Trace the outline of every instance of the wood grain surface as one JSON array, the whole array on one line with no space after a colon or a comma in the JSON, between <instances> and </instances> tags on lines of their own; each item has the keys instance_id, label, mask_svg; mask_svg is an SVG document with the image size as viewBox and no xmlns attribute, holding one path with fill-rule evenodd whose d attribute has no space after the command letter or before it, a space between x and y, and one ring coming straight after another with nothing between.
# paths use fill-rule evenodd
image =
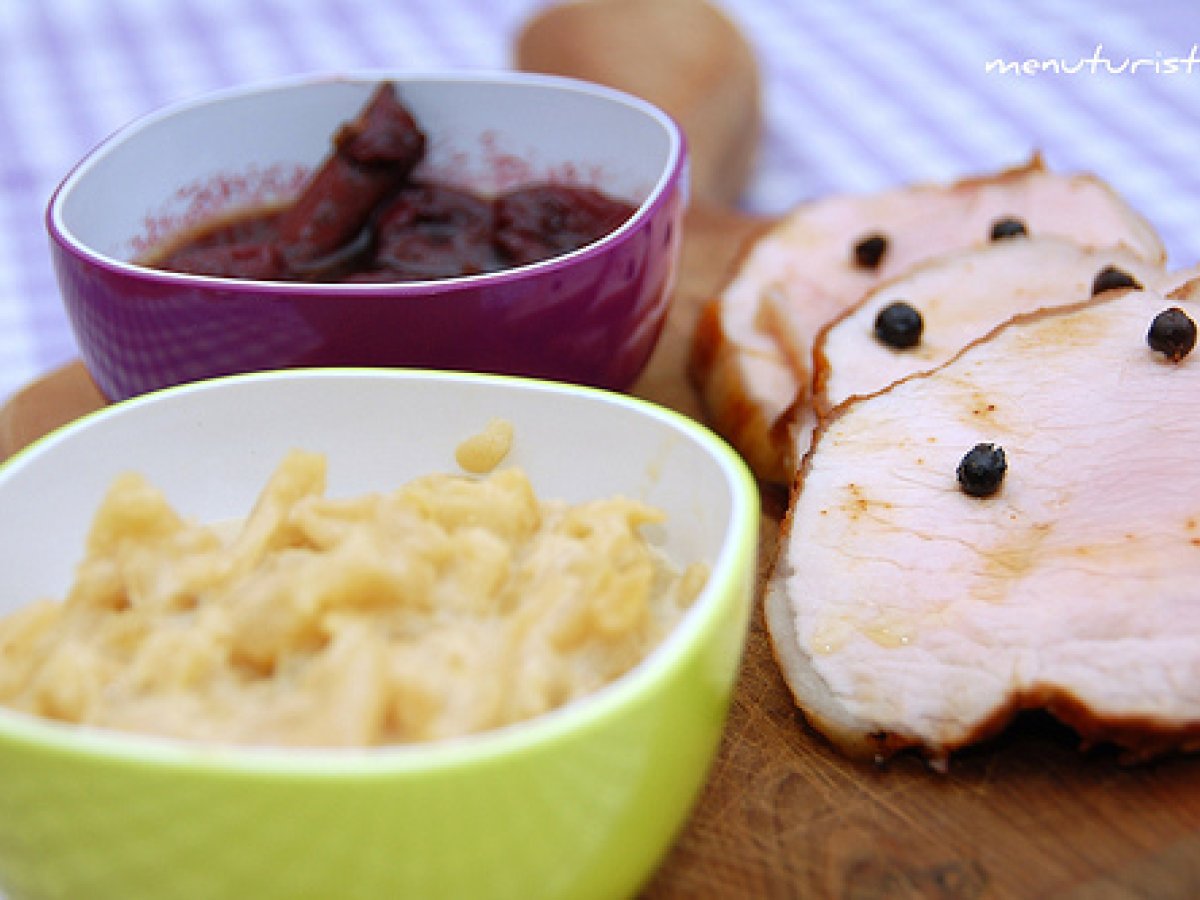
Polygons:
<instances>
[{"instance_id":1,"label":"wood grain surface","mask_svg":"<svg viewBox=\"0 0 1200 900\"><path fill-rule=\"evenodd\" d=\"M1200 898L1200 760L1177 758L1125 768L1105 749L1081 753L1069 731L1038 715L1023 719L998 740L956 757L945 775L930 771L916 758L900 758L883 767L848 762L806 729L774 664L759 612L755 617L722 749L698 806L670 855L644 892L644 898L963 898ZM757 133L759 79L752 55L738 31L712 7L698 0L587 0L549 9L527 24L516 46L519 67L577 75L641 94L661 104L684 125L694 155L695 201L686 222L681 271L670 321L637 393L699 417L701 412L684 374L688 344L698 308L720 287L746 241L767 223L728 210L747 178ZM81 363L73 363L27 387L0 410L0 457L104 402ZM785 496L765 488L760 577L768 571Z\"/></svg>"}]
</instances>

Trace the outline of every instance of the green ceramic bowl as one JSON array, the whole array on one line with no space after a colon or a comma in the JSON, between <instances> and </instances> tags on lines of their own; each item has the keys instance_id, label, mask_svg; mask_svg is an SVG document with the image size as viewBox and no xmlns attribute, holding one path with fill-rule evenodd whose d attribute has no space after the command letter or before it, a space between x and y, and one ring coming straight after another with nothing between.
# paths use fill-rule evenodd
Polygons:
<instances>
[{"instance_id":1,"label":"green ceramic bowl","mask_svg":"<svg viewBox=\"0 0 1200 900\"><path fill-rule=\"evenodd\" d=\"M707 560L713 570L707 588L667 641L627 675L590 697L530 722L470 738L409 747L350 751L219 749L54 723L0 709L0 888L8 897L98 900L253 898L615 898L632 895L652 874L688 816L719 744L746 632L753 580L759 507L755 485L741 460L712 433L677 414L621 395L559 384L503 377L408 371L313 370L238 376L174 388L119 404L57 432L0 467L0 615L42 596L63 596L92 515L113 476L128 468L142 472L186 515L209 522L243 514L285 451L296 446L328 454L332 495L389 489L419 474L454 469L453 448L495 415L514 421L517 439L510 461L528 471L540 496L576 501L623 492L661 506L668 514L663 547L677 561Z\"/></svg>"}]
</instances>

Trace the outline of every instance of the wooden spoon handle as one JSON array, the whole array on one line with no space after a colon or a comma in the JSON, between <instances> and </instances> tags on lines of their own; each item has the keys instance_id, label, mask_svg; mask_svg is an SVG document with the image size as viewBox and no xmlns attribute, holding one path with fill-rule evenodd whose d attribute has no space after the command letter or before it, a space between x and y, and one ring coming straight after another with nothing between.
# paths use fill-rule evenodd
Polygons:
<instances>
[{"instance_id":1,"label":"wooden spoon handle","mask_svg":"<svg viewBox=\"0 0 1200 900\"><path fill-rule=\"evenodd\" d=\"M731 207L743 191L755 157L761 122L760 77L753 51L737 27L707 0L581 0L550 7L529 20L517 37L514 54L518 69L577 77L621 89L655 103L676 119L687 136L691 162L692 196L698 204L720 208Z\"/></svg>"},{"instance_id":2,"label":"wooden spoon handle","mask_svg":"<svg viewBox=\"0 0 1200 900\"><path fill-rule=\"evenodd\" d=\"M753 50L734 24L706 0L576 0L549 8L529 20L516 39L514 62L522 70L577 77L617 88L651 101L674 117L687 135L691 170L691 206L686 216L679 276L669 316L654 354L633 393L701 419L704 413L687 377L688 355L699 312L721 287L746 243L765 227L767 222L735 211L733 205L745 188L755 156L761 126L760 78Z\"/></svg>"}]
</instances>

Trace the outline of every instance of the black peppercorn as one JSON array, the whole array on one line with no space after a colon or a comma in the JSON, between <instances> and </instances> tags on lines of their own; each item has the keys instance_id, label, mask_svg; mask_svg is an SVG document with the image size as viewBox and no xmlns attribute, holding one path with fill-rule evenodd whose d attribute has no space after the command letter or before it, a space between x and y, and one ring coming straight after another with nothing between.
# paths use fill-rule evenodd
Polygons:
<instances>
[{"instance_id":1,"label":"black peppercorn","mask_svg":"<svg viewBox=\"0 0 1200 900\"><path fill-rule=\"evenodd\" d=\"M1023 221L1013 217L1005 217L995 221L991 227L990 238L993 241L1027 235L1028 231Z\"/></svg>"},{"instance_id":2,"label":"black peppercorn","mask_svg":"<svg viewBox=\"0 0 1200 900\"><path fill-rule=\"evenodd\" d=\"M1106 291L1123 288L1131 288L1140 290L1142 286L1133 276L1115 266L1109 265L1096 274L1092 287L1092 297Z\"/></svg>"},{"instance_id":3,"label":"black peppercorn","mask_svg":"<svg viewBox=\"0 0 1200 900\"><path fill-rule=\"evenodd\" d=\"M977 497L989 496L998 490L1005 476L1007 465L1004 451L1001 447L988 443L979 443L964 455L957 468L957 478L962 490L969 495Z\"/></svg>"},{"instance_id":4,"label":"black peppercorn","mask_svg":"<svg viewBox=\"0 0 1200 900\"><path fill-rule=\"evenodd\" d=\"M1197 325L1180 307L1171 307L1159 313L1152 322L1147 334L1147 342L1153 351L1164 353L1172 362L1178 362L1194 348L1197 338Z\"/></svg>"},{"instance_id":5,"label":"black peppercorn","mask_svg":"<svg viewBox=\"0 0 1200 900\"><path fill-rule=\"evenodd\" d=\"M863 238L855 244L853 251L854 261L858 267L866 269L874 269L879 266L888 246L887 238L883 235L878 233L873 233Z\"/></svg>"},{"instance_id":6,"label":"black peppercorn","mask_svg":"<svg viewBox=\"0 0 1200 900\"><path fill-rule=\"evenodd\" d=\"M883 308L878 314L875 321L874 332L877 339L888 346L898 349L906 349L917 345L920 340L923 329L923 321L919 312L906 302L896 301Z\"/></svg>"}]
</instances>

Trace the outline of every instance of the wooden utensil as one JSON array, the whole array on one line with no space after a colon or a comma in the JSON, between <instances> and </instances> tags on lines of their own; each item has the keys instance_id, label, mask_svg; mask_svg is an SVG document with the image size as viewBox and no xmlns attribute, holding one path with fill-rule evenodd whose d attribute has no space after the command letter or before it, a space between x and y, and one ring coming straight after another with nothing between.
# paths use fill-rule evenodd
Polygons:
<instances>
[{"instance_id":1,"label":"wooden utensil","mask_svg":"<svg viewBox=\"0 0 1200 900\"><path fill-rule=\"evenodd\" d=\"M760 617L756 615L722 751L690 822L644 896L648 898L954 898L1125 897L1188 898L1200 896L1200 760L1181 757L1126 770L1107 751L1080 754L1066 731L1039 717L1023 721L992 745L961 755L943 776L906 757L879 768L848 762L803 727L773 660ZM584 77L643 95L674 114L688 135L693 161L693 206L687 216L681 270L671 317L637 393L695 415L700 413L683 371L695 313L726 278L743 244L768 222L733 211L753 159L759 123L759 76L750 47L727 17L703 0L585 0L548 9L528 22L516 42L515 63L522 68ZM73 363L32 384L0 410L0 456L54 427L104 403L82 364ZM760 577L767 570L785 497L765 492Z\"/></svg>"},{"instance_id":2,"label":"wooden utensil","mask_svg":"<svg viewBox=\"0 0 1200 900\"><path fill-rule=\"evenodd\" d=\"M733 22L715 6L701 0L587 0L551 7L529 21L517 37L514 54L518 69L571 76L605 84L653 101L679 122L688 139L692 200L686 219L678 285L663 336L652 359L634 391L642 396L700 418L702 410L686 376L687 356L699 309L718 289L747 240L767 225L767 220L738 213L733 205L744 191L757 150L761 123L760 77L754 52Z\"/></svg>"}]
</instances>

